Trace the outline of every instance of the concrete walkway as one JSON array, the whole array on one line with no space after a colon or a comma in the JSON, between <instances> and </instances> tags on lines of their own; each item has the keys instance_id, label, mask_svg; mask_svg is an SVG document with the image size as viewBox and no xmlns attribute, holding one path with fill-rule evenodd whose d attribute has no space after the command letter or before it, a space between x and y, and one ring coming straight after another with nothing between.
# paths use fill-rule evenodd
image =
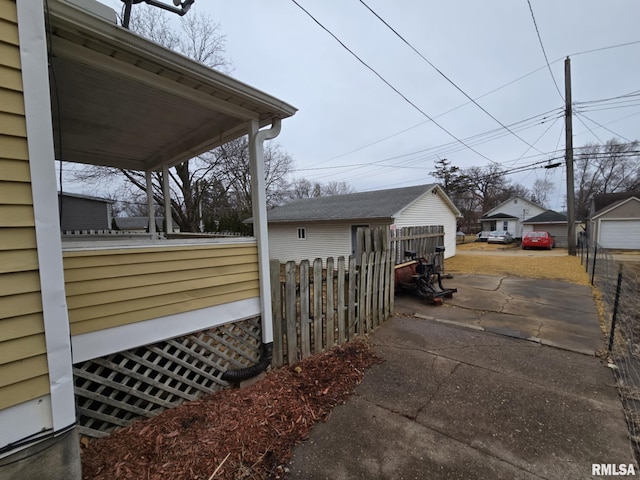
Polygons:
<instances>
[{"instance_id":1,"label":"concrete walkway","mask_svg":"<svg viewBox=\"0 0 640 480\"><path fill-rule=\"evenodd\" d=\"M445 287L458 287L458 292L441 307L436 308L426 305L421 298L407 294L396 295L396 312L444 322L448 322L477 329L515 337L591 355L603 347L604 334L600 330L592 288L561 281L538 280L507 276L473 275L456 275L454 279L443 281Z\"/></svg>"},{"instance_id":2,"label":"concrete walkway","mask_svg":"<svg viewBox=\"0 0 640 480\"><path fill-rule=\"evenodd\" d=\"M369 370L354 396L345 404L334 409L327 423L316 425L307 442L295 448L289 478L296 479L575 479L590 478L593 463L629 464L634 462L623 414L611 371L595 357L487 331L493 324L489 316L473 317L468 306L451 306L468 295L462 291L449 307L428 307L418 312L423 318L399 314L377 330L372 337L375 350L385 361ZM583 329L588 323L597 323L595 312L574 299L579 308L577 317L589 320L559 322L561 326ZM555 287L541 283L534 293L527 288L527 296L536 299L541 319L557 307L545 303L544 289ZM505 290L503 312L488 309L496 315L524 315L520 312L505 313L513 308L512 297L517 297L523 286L516 283ZM581 329L585 342L569 346L594 348L601 339L599 331L593 330L594 339ZM423 317L439 317L446 312L458 312L461 318L450 315L448 322L467 322L472 328L431 320ZM555 326L544 322L541 331ZM575 305L566 301L564 305L567 310ZM489 285L480 281L479 290Z\"/></svg>"}]
</instances>

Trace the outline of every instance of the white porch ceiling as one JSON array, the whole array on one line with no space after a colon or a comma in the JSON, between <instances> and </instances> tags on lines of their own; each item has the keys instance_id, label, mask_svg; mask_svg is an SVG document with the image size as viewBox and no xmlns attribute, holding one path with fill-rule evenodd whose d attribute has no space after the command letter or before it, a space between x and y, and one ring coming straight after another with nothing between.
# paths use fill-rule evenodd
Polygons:
<instances>
[{"instance_id":1,"label":"white porch ceiling","mask_svg":"<svg viewBox=\"0 0 640 480\"><path fill-rule=\"evenodd\" d=\"M263 125L294 115L296 109L282 101L161 47L97 16L60 0L50 0L51 45L50 50L52 70L50 80L56 150L65 161L141 170L157 169L164 164L174 165L247 133L249 120L256 119Z\"/></svg>"}]
</instances>

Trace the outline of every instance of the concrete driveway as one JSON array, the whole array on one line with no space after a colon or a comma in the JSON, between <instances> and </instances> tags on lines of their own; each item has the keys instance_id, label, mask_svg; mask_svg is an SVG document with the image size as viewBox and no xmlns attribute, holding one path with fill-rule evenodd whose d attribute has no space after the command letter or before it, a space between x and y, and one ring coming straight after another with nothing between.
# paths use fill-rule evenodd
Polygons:
<instances>
[{"instance_id":1,"label":"concrete driveway","mask_svg":"<svg viewBox=\"0 0 640 480\"><path fill-rule=\"evenodd\" d=\"M508 276L472 275L456 275L453 279L443 280L445 287L458 287L458 292L450 299L445 299L444 305L437 307L426 305L423 299L406 293L396 295L396 312L443 322L448 322L463 326L514 337L591 355L603 346L604 335L599 326L592 288L561 281L539 280Z\"/></svg>"},{"instance_id":2,"label":"concrete driveway","mask_svg":"<svg viewBox=\"0 0 640 480\"><path fill-rule=\"evenodd\" d=\"M334 409L327 423L315 425L307 442L295 448L288 479L532 479L565 480L603 478L592 474L592 464L634 464L623 413L611 370L600 359L572 351L594 350L600 347L601 338L592 297L582 288L555 282L529 282L513 278L458 277L446 283L461 290L442 307L426 306L413 297L396 298L396 307L414 315L398 314L371 335L374 350L385 362L371 368L349 402ZM545 346L556 341L562 348Z\"/></svg>"}]
</instances>

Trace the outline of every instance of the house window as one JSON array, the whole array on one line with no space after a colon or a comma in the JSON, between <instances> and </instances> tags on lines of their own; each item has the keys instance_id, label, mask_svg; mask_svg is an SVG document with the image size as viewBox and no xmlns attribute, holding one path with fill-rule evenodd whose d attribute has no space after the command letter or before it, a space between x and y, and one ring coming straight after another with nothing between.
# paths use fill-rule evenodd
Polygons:
<instances>
[{"instance_id":1,"label":"house window","mask_svg":"<svg viewBox=\"0 0 640 480\"><path fill-rule=\"evenodd\" d=\"M516 199L514 199L514 204L517 204L518 202L518 200Z\"/></svg>"},{"instance_id":2,"label":"house window","mask_svg":"<svg viewBox=\"0 0 640 480\"><path fill-rule=\"evenodd\" d=\"M508 221L503 221L503 229L504 231L508 231Z\"/></svg>"},{"instance_id":3,"label":"house window","mask_svg":"<svg viewBox=\"0 0 640 480\"><path fill-rule=\"evenodd\" d=\"M300 240L306 240L306 228L304 227L298 227L297 230L297 238Z\"/></svg>"}]
</instances>

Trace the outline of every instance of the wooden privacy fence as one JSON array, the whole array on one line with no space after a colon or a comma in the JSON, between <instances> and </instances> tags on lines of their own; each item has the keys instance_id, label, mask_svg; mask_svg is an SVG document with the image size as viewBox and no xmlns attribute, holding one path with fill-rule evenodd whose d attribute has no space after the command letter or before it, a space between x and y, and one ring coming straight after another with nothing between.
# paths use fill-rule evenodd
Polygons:
<instances>
[{"instance_id":1,"label":"wooden privacy fence","mask_svg":"<svg viewBox=\"0 0 640 480\"><path fill-rule=\"evenodd\" d=\"M353 256L349 257L348 266L344 256L326 259L326 270L322 266L322 259L318 258L311 263L306 259L298 265L293 260L283 265L277 260L270 261L274 333L273 365L293 364L313 354L319 353L369 332L386 320L393 313L393 292L394 288L393 263L388 250L362 253L358 266Z\"/></svg>"},{"instance_id":2,"label":"wooden privacy fence","mask_svg":"<svg viewBox=\"0 0 640 480\"><path fill-rule=\"evenodd\" d=\"M426 258L431 261L438 245L445 245L444 240L444 226L440 225L435 225L431 226L421 226L394 228L390 230L390 243L392 254L396 264L404 262L405 260L404 252L408 250L416 251L417 256Z\"/></svg>"}]
</instances>

